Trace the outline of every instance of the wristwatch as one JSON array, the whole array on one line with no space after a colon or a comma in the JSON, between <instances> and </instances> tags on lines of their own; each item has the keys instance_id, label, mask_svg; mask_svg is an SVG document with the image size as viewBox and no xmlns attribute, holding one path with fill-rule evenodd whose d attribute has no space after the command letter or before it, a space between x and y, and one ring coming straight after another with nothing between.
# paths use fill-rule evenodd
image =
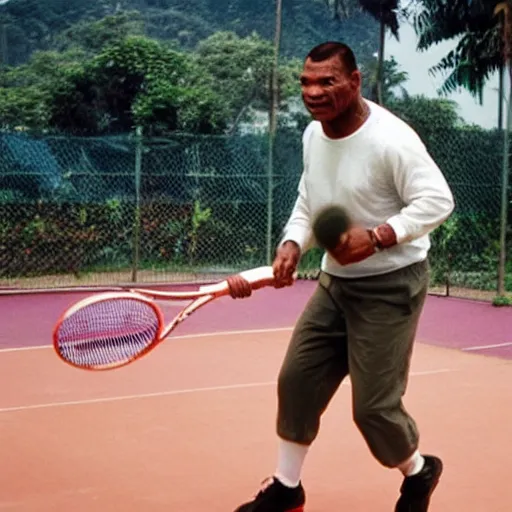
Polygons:
<instances>
[{"instance_id":1,"label":"wristwatch","mask_svg":"<svg viewBox=\"0 0 512 512\"><path fill-rule=\"evenodd\" d=\"M397 241L396 234L393 228L389 224L385 223L378 226L371 230L371 234L374 245L377 250L382 250L396 245Z\"/></svg>"}]
</instances>

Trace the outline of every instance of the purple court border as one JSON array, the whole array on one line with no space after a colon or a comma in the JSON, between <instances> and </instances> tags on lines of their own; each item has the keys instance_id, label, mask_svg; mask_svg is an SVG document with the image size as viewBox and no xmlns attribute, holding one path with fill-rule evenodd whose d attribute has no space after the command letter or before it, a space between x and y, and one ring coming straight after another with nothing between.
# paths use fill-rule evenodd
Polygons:
<instances>
[{"instance_id":1,"label":"purple court border","mask_svg":"<svg viewBox=\"0 0 512 512\"><path fill-rule=\"evenodd\" d=\"M441 297L430 295L427 300L417 336L418 342L501 358L512 359L512 308L496 308L489 303L462 299ZM257 330L292 327L317 283L313 281L298 281L293 287L279 290L270 288L258 291L248 300L221 299L194 313L194 319L185 322L176 331L177 335L211 332ZM76 301L93 292L80 292L0 295L0 349L15 349L50 345L52 328L64 310ZM164 305L164 314L170 317L174 313L170 308L167 312Z\"/></svg>"}]
</instances>

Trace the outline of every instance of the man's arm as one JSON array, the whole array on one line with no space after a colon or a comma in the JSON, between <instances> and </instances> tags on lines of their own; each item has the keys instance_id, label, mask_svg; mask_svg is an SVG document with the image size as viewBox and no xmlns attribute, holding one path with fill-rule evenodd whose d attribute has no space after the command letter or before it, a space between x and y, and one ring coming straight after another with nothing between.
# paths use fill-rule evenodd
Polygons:
<instances>
[{"instance_id":1,"label":"man's arm","mask_svg":"<svg viewBox=\"0 0 512 512\"><path fill-rule=\"evenodd\" d=\"M302 255L313 246L313 235L311 227L309 208L307 202L307 194L305 184L304 174L302 174L298 188L298 195L288 221L284 229L283 236L279 245L283 245L287 241L294 241L300 249Z\"/></svg>"},{"instance_id":2,"label":"man's arm","mask_svg":"<svg viewBox=\"0 0 512 512\"><path fill-rule=\"evenodd\" d=\"M406 141L397 148L390 151L389 156L392 172L392 177L398 194L405 205L400 212L387 220L384 226L378 227L375 231L378 240L385 247L393 244L393 234L395 238L394 244L413 240L429 233L442 224L451 214L455 206L453 195L447 182L441 171L419 139L413 138Z\"/></svg>"},{"instance_id":3,"label":"man's arm","mask_svg":"<svg viewBox=\"0 0 512 512\"><path fill-rule=\"evenodd\" d=\"M313 236L310 219L310 213L307 198L307 189L305 183L305 175L308 169L309 153L309 142L312 136L314 128L314 124L312 121L306 128L302 136L303 156L303 171L298 184L298 195L295 203L286 225L283 230L283 235L279 247L289 241L293 242L298 246L301 255L303 254L313 246Z\"/></svg>"}]
</instances>

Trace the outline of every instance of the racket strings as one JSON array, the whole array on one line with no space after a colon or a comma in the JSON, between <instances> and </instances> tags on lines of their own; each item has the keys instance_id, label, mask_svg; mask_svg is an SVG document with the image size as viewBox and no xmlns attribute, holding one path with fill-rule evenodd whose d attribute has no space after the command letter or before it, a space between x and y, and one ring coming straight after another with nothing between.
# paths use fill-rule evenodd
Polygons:
<instances>
[{"instance_id":1,"label":"racket strings","mask_svg":"<svg viewBox=\"0 0 512 512\"><path fill-rule=\"evenodd\" d=\"M132 359L148 348L157 337L160 327L159 318L151 306L139 300L125 299L119 299L94 303L76 311L62 322L57 337L57 347L62 357L72 363L84 367L90 366L97 367L115 364Z\"/></svg>"}]
</instances>

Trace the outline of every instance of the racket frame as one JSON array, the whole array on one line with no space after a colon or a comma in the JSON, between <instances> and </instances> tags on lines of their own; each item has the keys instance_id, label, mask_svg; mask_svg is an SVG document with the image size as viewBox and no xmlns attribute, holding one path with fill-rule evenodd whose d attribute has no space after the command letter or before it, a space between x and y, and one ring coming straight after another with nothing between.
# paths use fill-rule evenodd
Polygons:
<instances>
[{"instance_id":1,"label":"racket frame","mask_svg":"<svg viewBox=\"0 0 512 512\"><path fill-rule=\"evenodd\" d=\"M144 356L156 346L163 339L162 334L164 327L164 316L161 310L155 302L146 295L137 293L133 291L119 291L117 292L106 292L82 299L77 302L64 311L55 324L52 334L52 342L54 350L61 361L75 368L95 372L120 368L127 365ZM93 365L89 366L76 364L63 356L59 348L58 337L60 328L65 320L72 315L83 308L96 304L113 300L125 299L143 302L153 310L158 322L158 329L154 338L148 345L135 356L120 362L95 366Z\"/></svg>"},{"instance_id":2,"label":"racket frame","mask_svg":"<svg viewBox=\"0 0 512 512\"><path fill-rule=\"evenodd\" d=\"M217 283L200 286L197 290L189 291L159 291L148 289L134 288L123 291L104 292L79 300L64 311L55 324L52 334L53 347L59 359L68 365L83 370L95 372L116 369L130 364L146 355L164 341L179 324L197 310L212 301L220 297L229 295L230 292L227 279ZM88 366L76 364L64 357L59 349L58 341L60 328L65 320L84 307L115 299L128 299L142 302L150 307L154 312L158 322L158 329L152 341L142 350L134 356L119 362L109 364ZM264 266L238 273L249 282L253 290L272 285L274 280L272 267ZM161 300L193 301L184 307L166 325L162 310L154 301Z\"/></svg>"}]
</instances>

